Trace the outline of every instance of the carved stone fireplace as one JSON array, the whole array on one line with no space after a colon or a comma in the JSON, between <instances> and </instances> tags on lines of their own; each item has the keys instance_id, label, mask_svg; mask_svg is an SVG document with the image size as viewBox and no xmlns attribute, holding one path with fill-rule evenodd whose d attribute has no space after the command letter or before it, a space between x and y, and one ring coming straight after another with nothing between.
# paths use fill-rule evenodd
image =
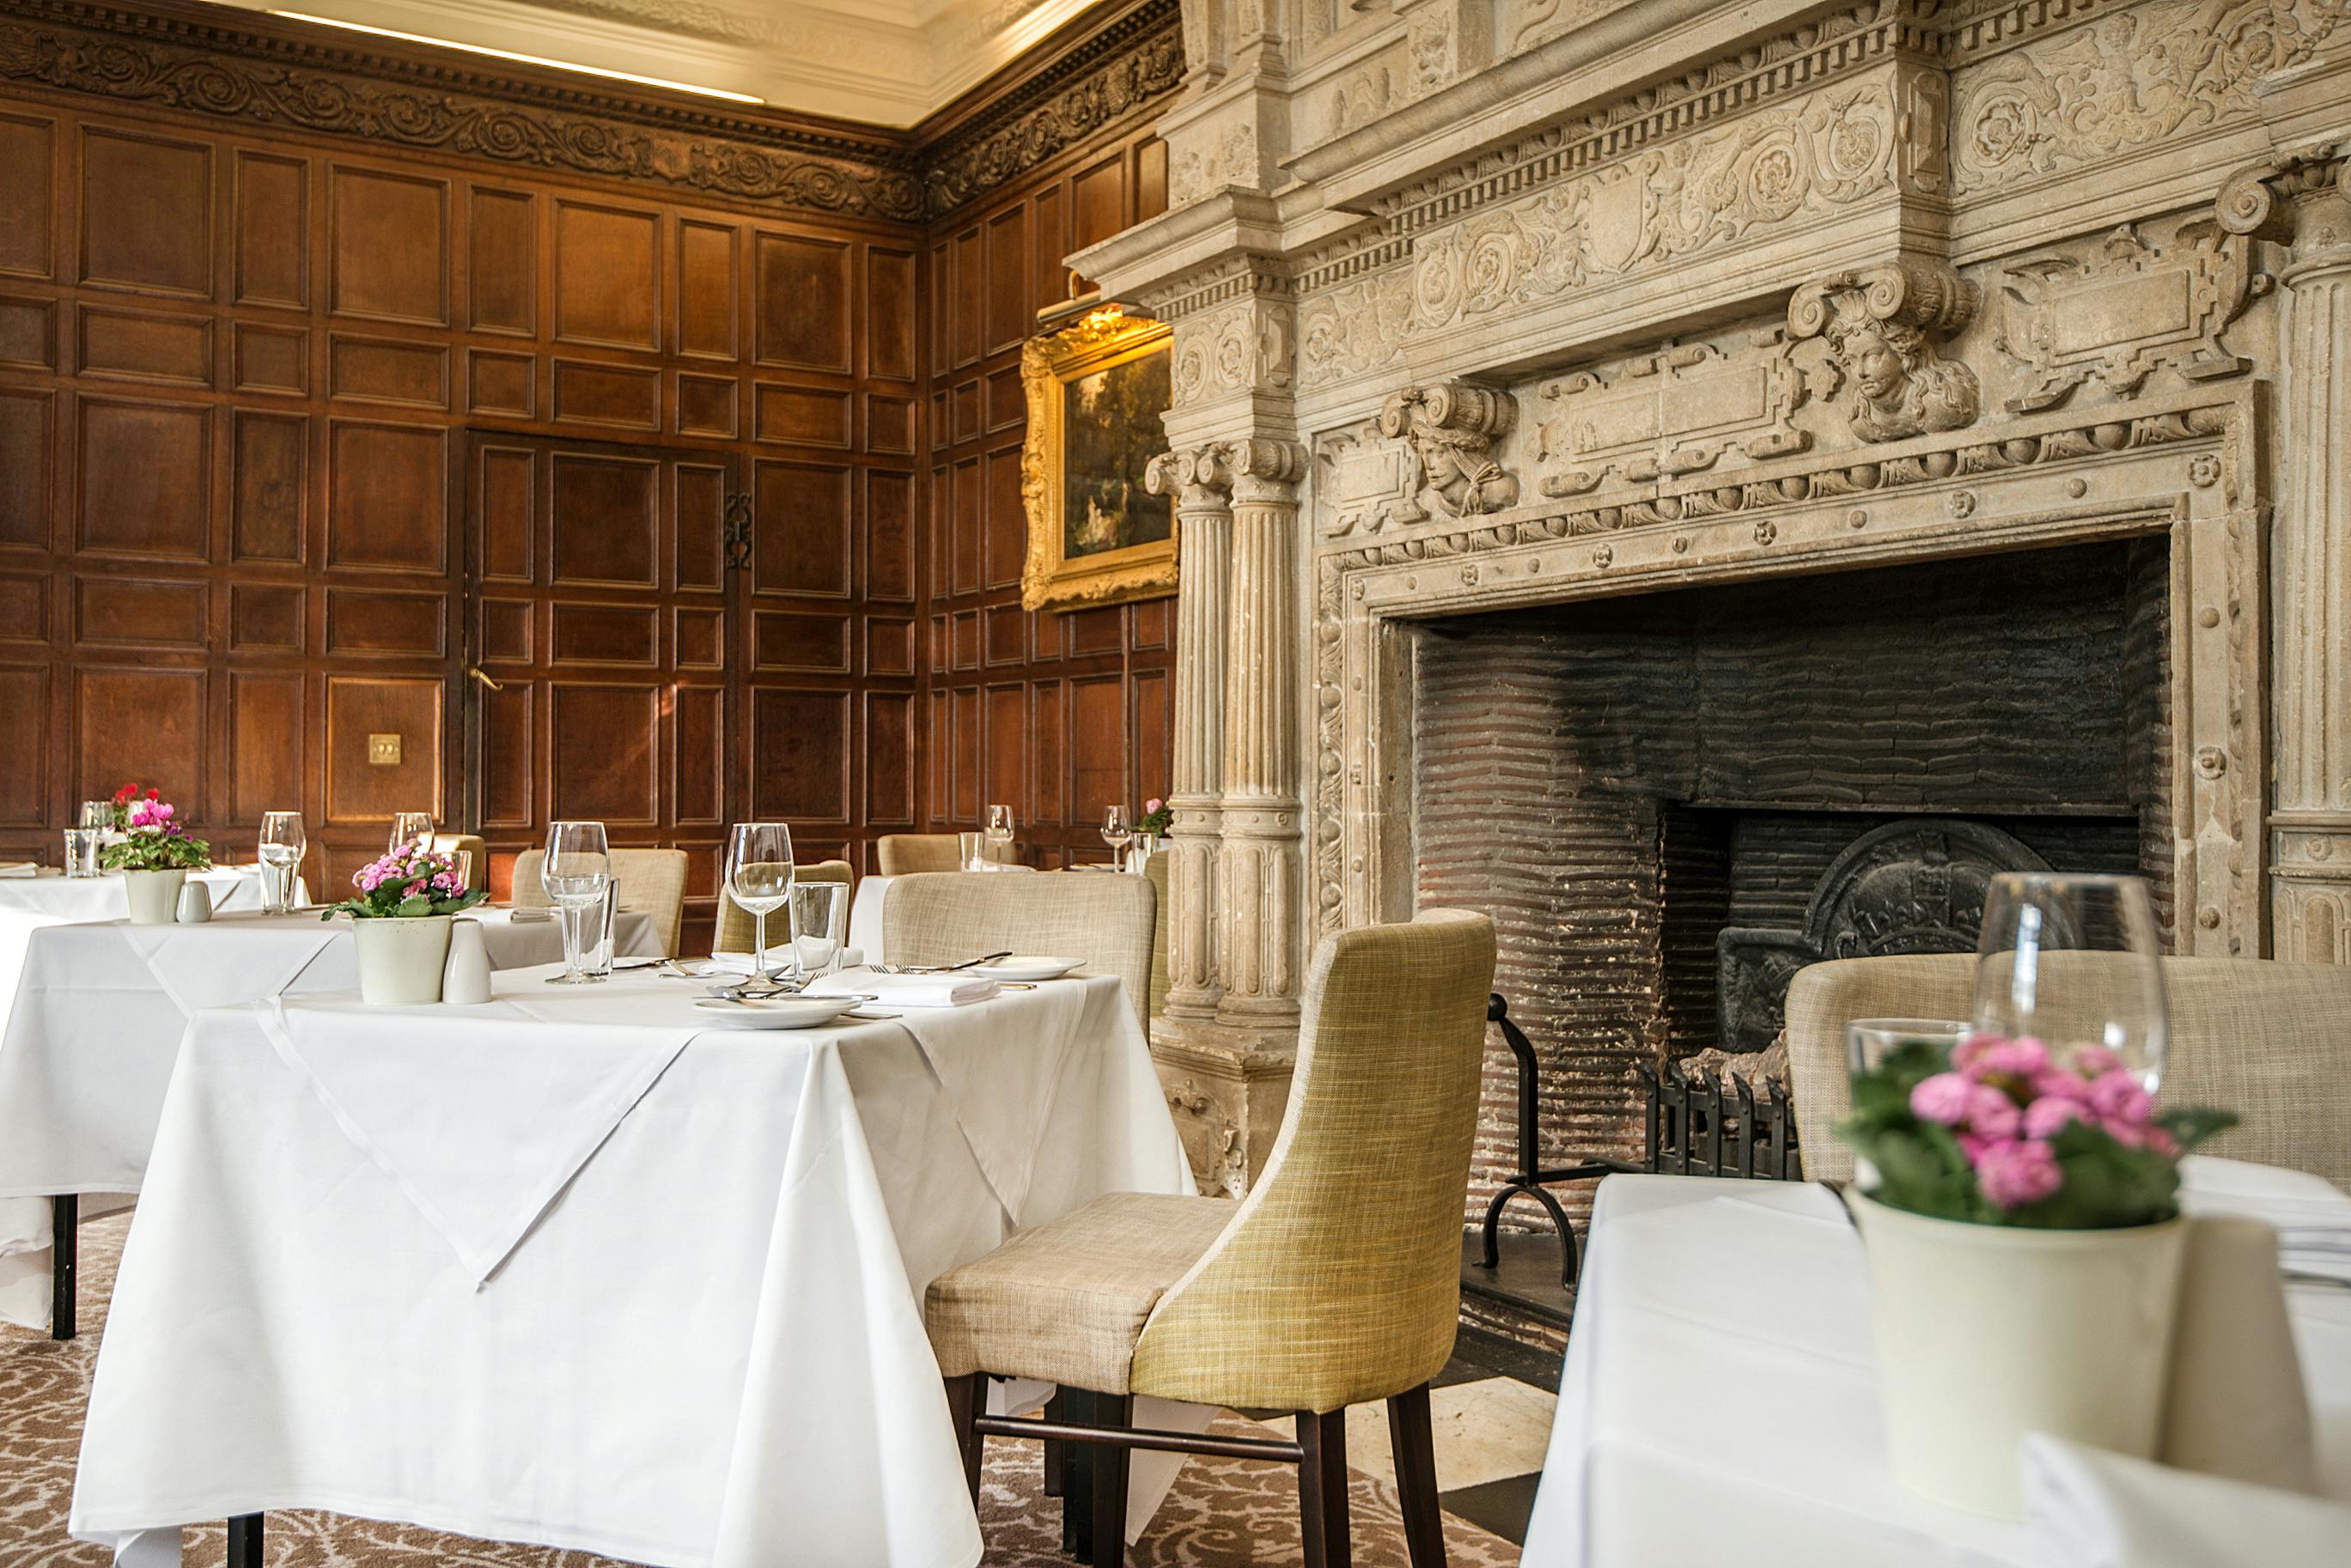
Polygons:
<instances>
[{"instance_id":1,"label":"carved stone fireplace","mask_svg":"<svg viewBox=\"0 0 2351 1568\"><path fill-rule=\"evenodd\" d=\"M1972 949L1988 878L2001 871L2052 868L2147 874L2168 910L2167 549L2144 539L1724 585L1413 623L1413 804L1418 903L1487 909L1499 922L1501 990L1542 1064L1545 1162L1640 1154L1640 1096L1632 1069L1705 1049L1757 1052L1773 1043L1789 977L1820 958ZM1515 1168L1515 1075L1497 1040L1469 1213Z\"/></svg>"},{"instance_id":2,"label":"carved stone fireplace","mask_svg":"<svg viewBox=\"0 0 2351 1568\"><path fill-rule=\"evenodd\" d=\"M1981 615L2078 637L2043 665L1922 670L1915 712L2002 717L1965 694L2014 691L2032 711L2066 712L2074 665L2112 673L2098 733L2137 738L2137 750L2078 798L2061 732L2017 733L1959 773L1928 749L1834 795L1855 755L1798 724L1802 753L1739 780L1668 756L1639 814L1559 838L1560 856L1479 892L1509 923L1537 919L1534 893L1635 845L1667 888L1654 953L1664 1000L1625 1028L1649 1051L1761 1038L1786 968L1815 950L1877 941L2007 859L2140 867L2166 890L2176 951L2351 960L2351 474L2339 423L2351 400L2351 18L2335 0L1411 0L1366 9L1301 0L1186 0L1187 85L1160 126L1170 150L1172 210L1072 259L1110 295L1173 322L1176 400L1157 482L1176 493L1181 535L1171 1006L1155 1043L1187 1126L1221 1153L1216 1185L1246 1183L1270 1145L1308 956L1320 935L1451 896L1425 851L1443 824L1423 787L1476 748L1469 733L1431 743L1420 697L1445 639L1494 637L1516 617L1524 651L1614 621L1644 652L1704 663L1694 630L1656 620L1687 595L1787 594L1824 630L1867 620L1867 584L1974 583ZM1614 928L1550 913L1556 947L1604 971ZM1559 1063L1561 1073L1616 1081L1604 1053ZM1740 689L1726 668L1717 695L1735 728ZM1834 695L1851 668L1822 667L1813 686ZM1956 660L1966 641L1946 623L1930 635Z\"/></svg>"}]
</instances>

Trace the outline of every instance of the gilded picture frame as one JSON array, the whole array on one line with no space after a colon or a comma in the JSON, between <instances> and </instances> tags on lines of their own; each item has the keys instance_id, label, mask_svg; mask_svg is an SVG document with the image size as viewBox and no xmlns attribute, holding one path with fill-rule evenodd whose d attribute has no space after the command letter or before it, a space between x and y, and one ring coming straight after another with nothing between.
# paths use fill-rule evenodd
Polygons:
<instances>
[{"instance_id":1,"label":"gilded picture frame","mask_svg":"<svg viewBox=\"0 0 2351 1568\"><path fill-rule=\"evenodd\" d=\"M1022 369L1029 421L1021 482L1029 539L1021 595L1027 609L1065 609L1162 597L1176 591L1178 548L1171 497L1150 494L1144 483L1144 464L1167 445L1160 420L1172 398L1170 327L1106 306L1058 332L1033 337L1023 347Z\"/></svg>"}]
</instances>

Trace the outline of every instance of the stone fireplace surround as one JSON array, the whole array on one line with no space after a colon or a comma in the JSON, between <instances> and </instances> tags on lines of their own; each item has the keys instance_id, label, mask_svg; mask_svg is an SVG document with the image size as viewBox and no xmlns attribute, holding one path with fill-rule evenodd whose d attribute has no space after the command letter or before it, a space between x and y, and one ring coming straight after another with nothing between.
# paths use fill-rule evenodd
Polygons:
<instances>
[{"instance_id":1,"label":"stone fireplace surround","mask_svg":"<svg viewBox=\"0 0 2351 1568\"><path fill-rule=\"evenodd\" d=\"M2158 550L2164 586L2165 838L2176 950L2351 961L2351 476L2339 438L2351 382L2351 213L2340 183L2351 128L2351 7L2342 0L1201 0L1186 5L1187 84L1160 126L1171 150L1172 211L1072 259L1110 295L1174 323L1176 403L1154 482L1176 495L1181 535L1170 1012L1154 1045L1208 1186L1239 1189L1263 1163L1286 1084L1306 954L1325 931L1409 915L1417 901L1412 659L1426 622L1668 590L2098 544Z\"/></svg>"}]
</instances>

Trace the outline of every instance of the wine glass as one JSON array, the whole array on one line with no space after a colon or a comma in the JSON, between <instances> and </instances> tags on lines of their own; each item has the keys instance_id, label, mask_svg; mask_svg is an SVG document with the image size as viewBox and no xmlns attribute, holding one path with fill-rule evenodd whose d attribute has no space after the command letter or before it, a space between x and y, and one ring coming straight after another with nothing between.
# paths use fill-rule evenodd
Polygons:
<instances>
[{"instance_id":1,"label":"wine glass","mask_svg":"<svg viewBox=\"0 0 2351 1568\"><path fill-rule=\"evenodd\" d=\"M606 827L599 821L557 821L550 824L541 874L542 887L549 900L557 906L561 922L566 969L564 974L550 978L549 983L579 984L595 982L602 978L582 970L583 917L588 909L601 906L611 877Z\"/></svg>"},{"instance_id":2,"label":"wine glass","mask_svg":"<svg viewBox=\"0 0 2351 1568\"><path fill-rule=\"evenodd\" d=\"M2013 1037L2038 1037L2060 1063L2085 1045L2110 1051L2151 1095L2159 1087L2168 1049L2168 1009L2159 958L2161 943L2147 882L2130 876L2007 873L1991 880L1978 949L1972 1021L1975 1028Z\"/></svg>"},{"instance_id":3,"label":"wine glass","mask_svg":"<svg viewBox=\"0 0 2351 1568\"><path fill-rule=\"evenodd\" d=\"M987 860L992 866L1007 863L1015 833L1015 817L1009 805L993 804L987 806L984 823L984 835L988 846Z\"/></svg>"},{"instance_id":4,"label":"wine glass","mask_svg":"<svg viewBox=\"0 0 2351 1568\"><path fill-rule=\"evenodd\" d=\"M289 811L272 811L264 814L259 837L258 855L264 867L266 914L284 915L292 912L292 884L306 848L305 826L300 813Z\"/></svg>"},{"instance_id":5,"label":"wine glass","mask_svg":"<svg viewBox=\"0 0 2351 1568\"><path fill-rule=\"evenodd\" d=\"M1125 862L1125 852L1134 836L1133 827L1125 808L1118 804L1106 807L1101 831L1102 838L1113 853L1113 865L1123 867Z\"/></svg>"},{"instance_id":6,"label":"wine glass","mask_svg":"<svg viewBox=\"0 0 2351 1568\"><path fill-rule=\"evenodd\" d=\"M78 815L78 826L87 829L108 829L114 825L114 805L110 800L89 800L81 803Z\"/></svg>"},{"instance_id":7,"label":"wine glass","mask_svg":"<svg viewBox=\"0 0 2351 1568\"><path fill-rule=\"evenodd\" d=\"M393 818L389 843L390 851L396 853L422 842L428 846L435 830L434 817L429 813L399 813Z\"/></svg>"},{"instance_id":8,"label":"wine glass","mask_svg":"<svg viewBox=\"0 0 2351 1568\"><path fill-rule=\"evenodd\" d=\"M768 974L765 922L768 915L785 904L792 888L794 869L790 830L784 823L754 823L736 824L731 834L726 867L726 891L737 905L754 917L755 926L752 984L769 987L776 983Z\"/></svg>"},{"instance_id":9,"label":"wine glass","mask_svg":"<svg viewBox=\"0 0 2351 1568\"><path fill-rule=\"evenodd\" d=\"M802 982L835 971L841 967L844 940L849 889L845 884L825 881L795 881L789 888L788 904L793 954Z\"/></svg>"}]
</instances>

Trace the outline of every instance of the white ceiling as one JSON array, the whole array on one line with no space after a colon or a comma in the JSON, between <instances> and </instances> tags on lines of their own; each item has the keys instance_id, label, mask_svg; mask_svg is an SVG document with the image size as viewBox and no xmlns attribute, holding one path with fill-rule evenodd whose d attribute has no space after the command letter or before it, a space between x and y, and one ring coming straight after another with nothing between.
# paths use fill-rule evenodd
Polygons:
<instances>
[{"instance_id":1,"label":"white ceiling","mask_svg":"<svg viewBox=\"0 0 2351 1568\"><path fill-rule=\"evenodd\" d=\"M909 126L976 85L1098 0L226 0L246 9L277 9L751 95L778 108L896 127Z\"/></svg>"}]
</instances>

